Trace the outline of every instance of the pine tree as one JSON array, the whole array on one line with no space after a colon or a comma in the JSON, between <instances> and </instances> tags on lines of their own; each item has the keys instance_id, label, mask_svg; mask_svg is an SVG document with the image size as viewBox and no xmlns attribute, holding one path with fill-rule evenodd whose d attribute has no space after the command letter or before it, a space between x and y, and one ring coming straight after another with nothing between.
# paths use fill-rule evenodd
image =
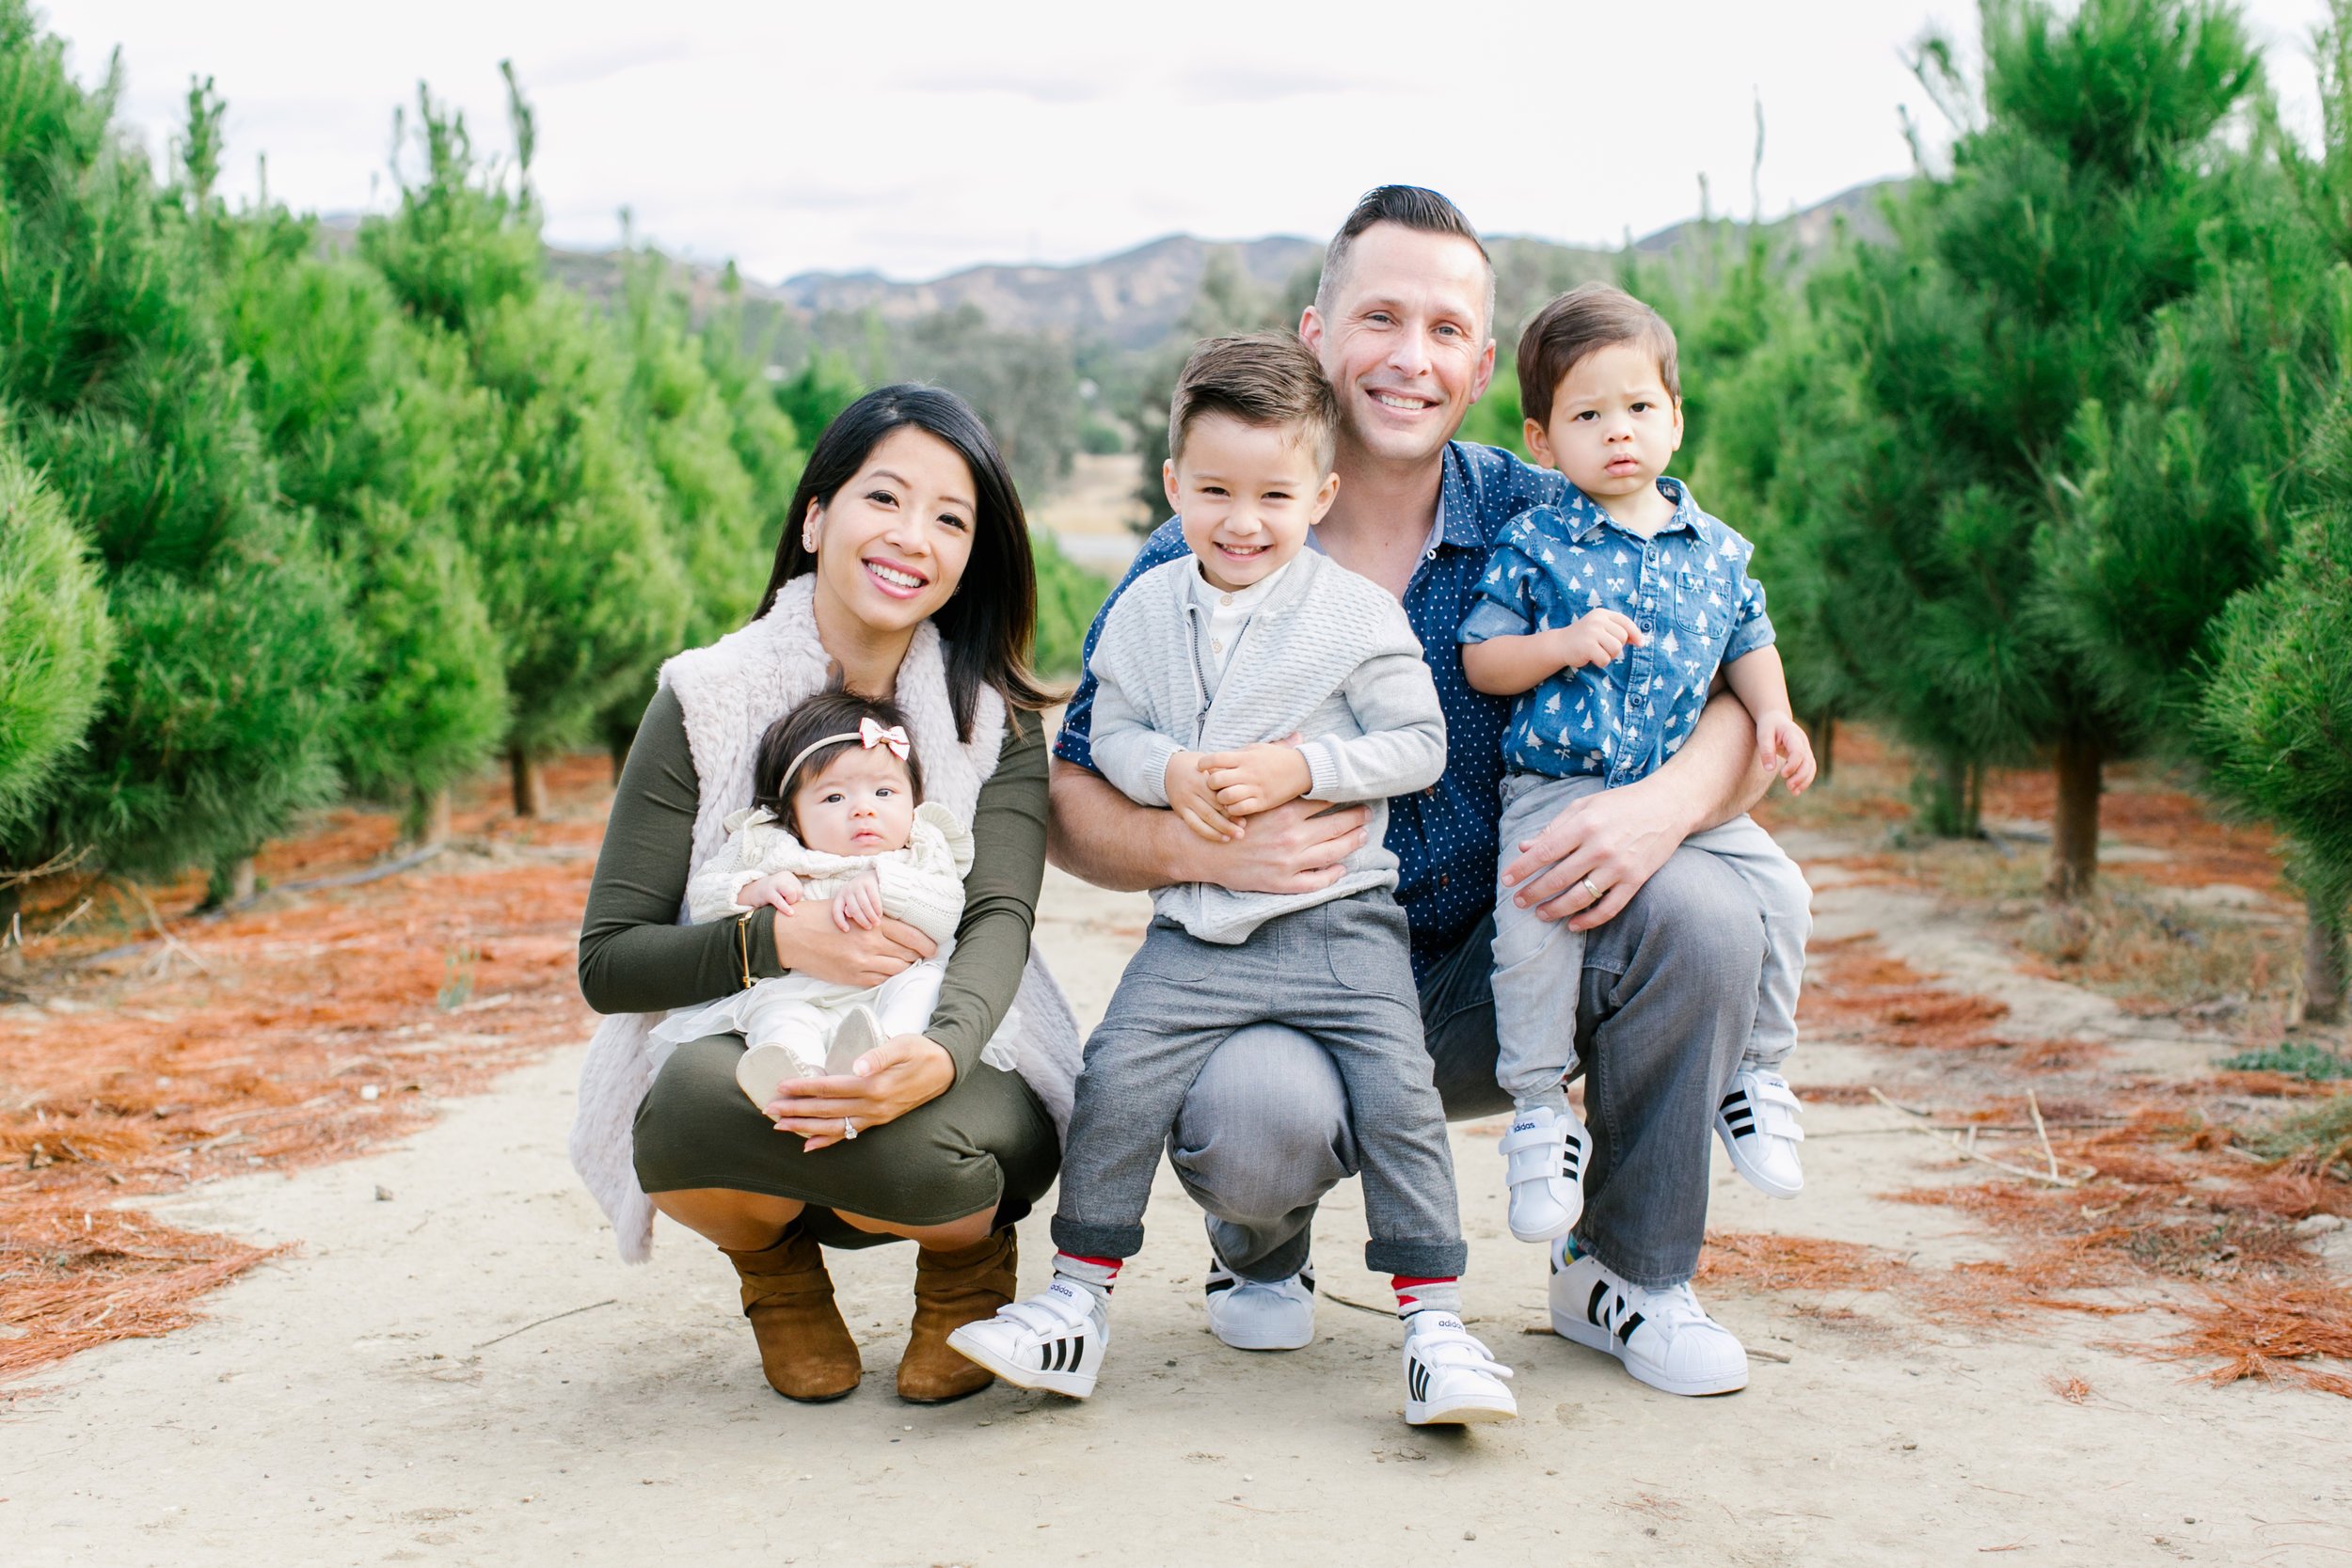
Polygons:
<instances>
[{"instance_id":1,"label":"pine tree","mask_svg":"<svg viewBox=\"0 0 2352 1568\"><path fill-rule=\"evenodd\" d=\"M385 279L424 341L419 356L443 396L481 411L457 452L458 480L450 495L459 537L474 558L501 650L511 717L505 738L518 815L544 811L540 767L548 756L589 738L599 717L631 697L642 706L655 661L681 645L690 607L687 577L663 523L660 480L628 425L628 358L608 325L591 317L580 300L544 284L537 205L528 179L534 140L532 119L508 71L517 153L512 178L502 163L478 163L463 118L421 92L415 144L424 163L394 215L363 225L359 251Z\"/></svg>"},{"instance_id":2,"label":"pine tree","mask_svg":"<svg viewBox=\"0 0 2352 1568\"><path fill-rule=\"evenodd\" d=\"M24 461L5 431L0 429L0 833L30 815L75 752L100 704L115 640L98 568L78 528ZM15 903L13 884L0 888L0 942Z\"/></svg>"},{"instance_id":3,"label":"pine tree","mask_svg":"<svg viewBox=\"0 0 2352 1568\"><path fill-rule=\"evenodd\" d=\"M2342 1020L2345 1006L2347 904L2352 904L2352 397L2331 410L2313 505L2297 523L2280 575L2234 599L2220 617L2201 715L2216 786L2286 830L2294 845L2289 872L2305 895L2308 914L2305 1015L2316 1022Z\"/></svg>"},{"instance_id":4,"label":"pine tree","mask_svg":"<svg viewBox=\"0 0 2352 1568\"><path fill-rule=\"evenodd\" d=\"M2071 647L2049 587L2047 538L2070 509L2070 475L2085 404L2134 381L2145 360L2156 313L2192 293L2204 266L2234 245L2225 154L2231 118L2258 79L2258 63L2233 11L2204 0L2089 0L2065 14L2042 0L1986 0L1981 100L1961 75L1948 44L1931 38L1921 51L1920 76L1963 123L1949 178L1921 181L1893 210L1894 244L1859 249L1834 293L1840 350L1858 369L1857 474L1822 531L1829 594L1868 657L1867 705L1938 764L1947 800L1970 766L2051 757L2058 779L2049 891L2063 899L2087 893L2094 876L2103 764L2134 745L2136 727Z\"/></svg>"},{"instance_id":5,"label":"pine tree","mask_svg":"<svg viewBox=\"0 0 2352 1568\"><path fill-rule=\"evenodd\" d=\"M215 214L224 344L242 366L248 403L275 456L280 493L307 515L343 569L358 647L347 719L338 741L344 781L362 794L403 803L410 836L432 839L445 827L447 788L490 756L507 727L503 672L474 562L458 538L454 513L466 429L479 425L486 400L427 376L420 339L405 329L384 281L358 261L321 255L314 225L271 206L234 218Z\"/></svg>"},{"instance_id":6,"label":"pine tree","mask_svg":"<svg viewBox=\"0 0 2352 1568\"><path fill-rule=\"evenodd\" d=\"M333 754L348 647L340 588L299 519L276 503L266 454L202 309L201 261L176 194L159 191L143 158L110 125L117 83L86 93L65 71L60 42L40 34L23 0L0 0L0 397L15 407L17 444L95 551L117 635L103 698L79 750L29 809L0 829L0 867L26 867L76 849L117 875L160 874L242 855L335 787Z\"/></svg>"}]
</instances>

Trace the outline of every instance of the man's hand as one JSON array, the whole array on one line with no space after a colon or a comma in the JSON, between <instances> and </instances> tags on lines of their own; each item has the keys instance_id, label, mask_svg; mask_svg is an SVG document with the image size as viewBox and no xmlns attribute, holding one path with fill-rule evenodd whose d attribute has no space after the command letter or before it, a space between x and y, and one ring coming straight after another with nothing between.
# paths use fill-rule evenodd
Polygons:
<instances>
[{"instance_id":1,"label":"man's hand","mask_svg":"<svg viewBox=\"0 0 2352 1568\"><path fill-rule=\"evenodd\" d=\"M764 904L773 906L782 915L791 915L794 905L804 895L799 877L788 871L779 871L747 883L737 895L736 903L754 910Z\"/></svg>"},{"instance_id":2,"label":"man's hand","mask_svg":"<svg viewBox=\"0 0 2352 1568\"><path fill-rule=\"evenodd\" d=\"M1250 746L1239 751L1211 754L1200 759L1200 766L1219 809L1231 819L1258 815L1303 797L1311 786L1311 772L1304 755L1294 744L1268 743Z\"/></svg>"},{"instance_id":3,"label":"man's hand","mask_svg":"<svg viewBox=\"0 0 2352 1568\"><path fill-rule=\"evenodd\" d=\"M1203 846L1190 879L1206 880L1237 892L1286 895L1323 890L1341 878L1345 858L1368 842L1369 808L1359 804L1335 809L1321 801L1303 798L1274 808L1249 820L1248 837L1213 847Z\"/></svg>"},{"instance_id":4,"label":"man's hand","mask_svg":"<svg viewBox=\"0 0 2352 1568\"><path fill-rule=\"evenodd\" d=\"M1172 812L1200 836L1215 843L1225 843L1242 836L1243 829L1221 806L1206 772L1207 758L1198 752L1179 752L1167 763L1164 781Z\"/></svg>"},{"instance_id":5,"label":"man's hand","mask_svg":"<svg viewBox=\"0 0 2352 1568\"><path fill-rule=\"evenodd\" d=\"M1760 764L1783 777L1791 794L1801 794L1816 780L1817 763L1807 735L1788 713L1759 717L1756 726Z\"/></svg>"},{"instance_id":6,"label":"man's hand","mask_svg":"<svg viewBox=\"0 0 2352 1568\"><path fill-rule=\"evenodd\" d=\"M871 929L841 929L831 921L814 919L808 922L778 920L774 923L774 943L779 962L792 972L809 974L824 981L865 989L879 985L936 952L936 944L916 927L885 916Z\"/></svg>"},{"instance_id":7,"label":"man's hand","mask_svg":"<svg viewBox=\"0 0 2352 1568\"><path fill-rule=\"evenodd\" d=\"M1672 795L1651 789L1661 774L1597 793L1570 803L1537 834L1515 847L1521 852L1504 870L1502 879L1517 905L1533 908L1541 919L1567 920L1570 929L1586 932L1614 917L1683 841L1690 828L1674 815Z\"/></svg>"},{"instance_id":8,"label":"man's hand","mask_svg":"<svg viewBox=\"0 0 2352 1568\"><path fill-rule=\"evenodd\" d=\"M845 932L854 927L869 931L877 928L882 917L880 879L877 873L868 868L842 887L833 898L834 925Z\"/></svg>"},{"instance_id":9,"label":"man's hand","mask_svg":"<svg viewBox=\"0 0 2352 1568\"><path fill-rule=\"evenodd\" d=\"M1563 668L1606 667L1621 656L1628 646L1642 646L1648 641L1632 620L1618 611L1597 608L1573 623L1559 634Z\"/></svg>"}]
</instances>

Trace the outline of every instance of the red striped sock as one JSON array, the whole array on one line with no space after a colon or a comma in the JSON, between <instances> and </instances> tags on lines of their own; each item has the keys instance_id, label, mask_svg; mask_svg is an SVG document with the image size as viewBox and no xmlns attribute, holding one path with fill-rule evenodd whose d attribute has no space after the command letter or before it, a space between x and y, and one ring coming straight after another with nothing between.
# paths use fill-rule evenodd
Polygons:
<instances>
[{"instance_id":1,"label":"red striped sock","mask_svg":"<svg viewBox=\"0 0 2352 1568\"><path fill-rule=\"evenodd\" d=\"M1406 1318L1420 1310L1435 1309L1452 1312L1458 1316L1461 1308L1458 1276L1431 1277L1401 1275L1391 1275L1391 1283L1397 1298L1399 1317Z\"/></svg>"},{"instance_id":2,"label":"red striped sock","mask_svg":"<svg viewBox=\"0 0 2352 1568\"><path fill-rule=\"evenodd\" d=\"M1124 1259L1091 1258L1057 1251L1054 1260L1055 1272L1092 1290L1106 1297L1113 1288Z\"/></svg>"}]
</instances>

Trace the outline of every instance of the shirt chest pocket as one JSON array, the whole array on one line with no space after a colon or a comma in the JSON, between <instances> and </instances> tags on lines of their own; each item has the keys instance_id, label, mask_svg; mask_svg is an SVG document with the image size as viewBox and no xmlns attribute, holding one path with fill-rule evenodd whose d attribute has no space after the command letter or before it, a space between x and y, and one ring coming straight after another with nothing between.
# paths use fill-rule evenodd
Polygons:
<instances>
[{"instance_id":1,"label":"shirt chest pocket","mask_svg":"<svg viewBox=\"0 0 2352 1568\"><path fill-rule=\"evenodd\" d=\"M1726 585L1721 579L1696 570L1683 569L1674 572L1671 597L1671 619L1679 629L1705 637L1721 640L1728 630L1731 615Z\"/></svg>"}]
</instances>

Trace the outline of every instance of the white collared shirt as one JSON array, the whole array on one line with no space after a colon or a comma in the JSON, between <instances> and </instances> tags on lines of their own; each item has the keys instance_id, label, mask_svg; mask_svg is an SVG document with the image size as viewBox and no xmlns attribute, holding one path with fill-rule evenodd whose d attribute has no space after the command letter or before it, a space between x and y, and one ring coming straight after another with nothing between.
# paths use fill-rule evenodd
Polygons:
<instances>
[{"instance_id":1,"label":"white collared shirt","mask_svg":"<svg viewBox=\"0 0 2352 1568\"><path fill-rule=\"evenodd\" d=\"M1207 580L1196 560L1189 580L1196 601L1207 610L1200 650L1202 668L1212 698L1232 657L1236 643L1250 616L1292 567L1291 561L1247 588L1231 592L1219 589Z\"/></svg>"}]
</instances>

